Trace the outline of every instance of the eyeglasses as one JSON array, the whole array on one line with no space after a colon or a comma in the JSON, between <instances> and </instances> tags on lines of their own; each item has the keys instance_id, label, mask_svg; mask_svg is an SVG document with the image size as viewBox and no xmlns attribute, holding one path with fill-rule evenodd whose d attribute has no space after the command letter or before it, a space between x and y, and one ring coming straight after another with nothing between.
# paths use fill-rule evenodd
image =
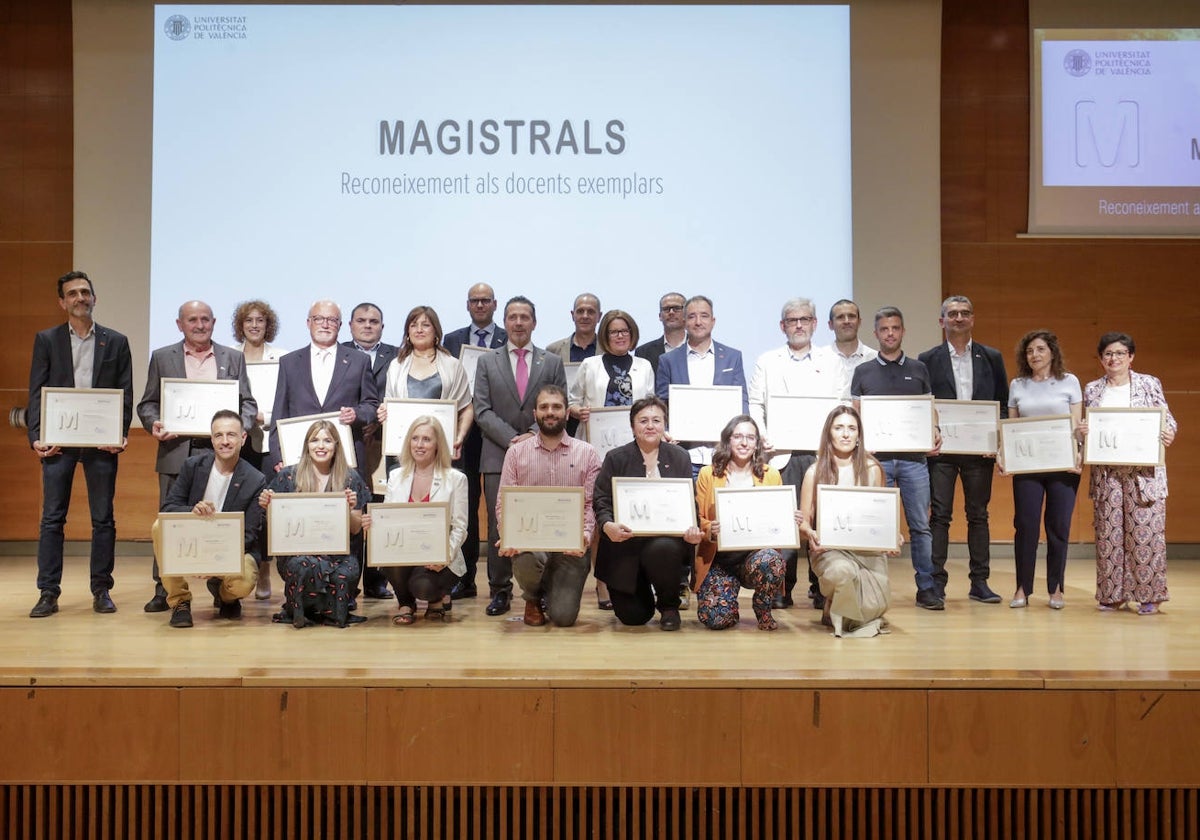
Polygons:
<instances>
[{"instance_id":1,"label":"eyeglasses","mask_svg":"<svg viewBox=\"0 0 1200 840\"><path fill-rule=\"evenodd\" d=\"M799 317L784 318L783 323L790 327L812 324L816 322L816 318L811 316L803 316Z\"/></svg>"},{"instance_id":2,"label":"eyeglasses","mask_svg":"<svg viewBox=\"0 0 1200 840\"><path fill-rule=\"evenodd\" d=\"M1106 351L1102 354L1102 358L1112 360L1125 358L1130 355L1128 351L1122 350L1117 351Z\"/></svg>"},{"instance_id":3,"label":"eyeglasses","mask_svg":"<svg viewBox=\"0 0 1200 840\"><path fill-rule=\"evenodd\" d=\"M758 439L757 435L749 434L736 433L731 435L731 440L739 442L752 443L757 443Z\"/></svg>"},{"instance_id":4,"label":"eyeglasses","mask_svg":"<svg viewBox=\"0 0 1200 840\"><path fill-rule=\"evenodd\" d=\"M326 316L314 315L309 317L309 321L315 324L339 325L341 322L339 316Z\"/></svg>"},{"instance_id":5,"label":"eyeglasses","mask_svg":"<svg viewBox=\"0 0 1200 840\"><path fill-rule=\"evenodd\" d=\"M495 298L488 298L479 297L475 298L468 298L468 305L481 306L490 304L494 302Z\"/></svg>"},{"instance_id":6,"label":"eyeglasses","mask_svg":"<svg viewBox=\"0 0 1200 840\"><path fill-rule=\"evenodd\" d=\"M684 305L665 305L660 307L660 313L678 313L684 310Z\"/></svg>"},{"instance_id":7,"label":"eyeglasses","mask_svg":"<svg viewBox=\"0 0 1200 840\"><path fill-rule=\"evenodd\" d=\"M627 337L631 336L631 330L627 329L611 329L607 332L609 337Z\"/></svg>"},{"instance_id":8,"label":"eyeglasses","mask_svg":"<svg viewBox=\"0 0 1200 840\"><path fill-rule=\"evenodd\" d=\"M945 318L950 320L967 319L973 317L973 311L969 310L952 310L945 313Z\"/></svg>"}]
</instances>

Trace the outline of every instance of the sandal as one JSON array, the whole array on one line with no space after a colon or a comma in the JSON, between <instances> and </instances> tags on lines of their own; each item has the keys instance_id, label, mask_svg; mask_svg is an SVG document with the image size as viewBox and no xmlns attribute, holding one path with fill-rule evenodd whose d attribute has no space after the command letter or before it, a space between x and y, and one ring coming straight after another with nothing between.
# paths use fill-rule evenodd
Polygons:
<instances>
[{"instance_id":1,"label":"sandal","mask_svg":"<svg viewBox=\"0 0 1200 840\"><path fill-rule=\"evenodd\" d=\"M1098 603L1097 607L1099 611L1106 612L1110 612L1119 611L1125 608L1127 602L1121 601L1123 602L1107 603Z\"/></svg>"},{"instance_id":2,"label":"sandal","mask_svg":"<svg viewBox=\"0 0 1200 840\"><path fill-rule=\"evenodd\" d=\"M415 614L411 607L405 607L401 610L409 610L405 612L402 611L392 618L392 623L397 626L405 626L412 625L415 621Z\"/></svg>"},{"instance_id":3,"label":"sandal","mask_svg":"<svg viewBox=\"0 0 1200 840\"><path fill-rule=\"evenodd\" d=\"M426 610L423 617L426 622L435 621L450 622L450 617L447 610L443 607L435 607L429 606Z\"/></svg>"},{"instance_id":4,"label":"sandal","mask_svg":"<svg viewBox=\"0 0 1200 840\"><path fill-rule=\"evenodd\" d=\"M1140 604L1137 610L1137 614L1141 616L1151 615L1155 615L1159 613L1158 604L1150 602Z\"/></svg>"}]
</instances>

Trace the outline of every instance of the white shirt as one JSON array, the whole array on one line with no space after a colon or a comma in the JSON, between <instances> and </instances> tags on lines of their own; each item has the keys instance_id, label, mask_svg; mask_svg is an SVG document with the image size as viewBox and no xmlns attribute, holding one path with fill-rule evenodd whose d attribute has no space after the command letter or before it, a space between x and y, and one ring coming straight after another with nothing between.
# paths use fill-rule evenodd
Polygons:
<instances>
[{"instance_id":1,"label":"white shirt","mask_svg":"<svg viewBox=\"0 0 1200 840\"><path fill-rule=\"evenodd\" d=\"M366 354L370 359L370 366L373 370L376 361L379 343L378 342L369 349L362 346L358 342L354 341L352 344L354 348Z\"/></svg>"},{"instance_id":2,"label":"white shirt","mask_svg":"<svg viewBox=\"0 0 1200 840\"><path fill-rule=\"evenodd\" d=\"M843 400L847 401L851 400L850 387L854 371L861 363L875 359L878 355L878 351L865 345L860 340L854 352L849 355L842 354L835 343L820 349L824 352L829 354L837 363L838 396Z\"/></svg>"},{"instance_id":3,"label":"white shirt","mask_svg":"<svg viewBox=\"0 0 1200 840\"><path fill-rule=\"evenodd\" d=\"M957 353L952 344L947 341L947 348L949 352L956 388L956 399L961 400L971 400L973 392L973 367L972 352L973 342L969 341L962 354Z\"/></svg>"},{"instance_id":4,"label":"white shirt","mask_svg":"<svg viewBox=\"0 0 1200 840\"><path fill-rule=\"evenodd\" d=\"M748 389L749 413L758 425L763 435L769 438L766 422L766 400L772 395L785 395L827 397L840 397L838 374L841 368L831 357L810 346L806 351L796 353L787 345L762 354L757 361Z\"/></svg>"},{"instance_id":5,"label":"white shirt","mask_svg":"<svg viewBox=\"0 0 1200 840\"><path fill-rule=\"evenodd\" d=\"M703 351L698 351L689 346L686 351L689 383L693 385L713 385L715 374L715 355L713 343L710 339L707 349ZM692 464L710 464L712 459L713 447L709 446L702 446L689 449Z\"/></svg>"},{"instance_id":6,"label":"white shirt","mask_svg":"<svg viewBox=\"0 0 1200 840\"><path fill-rule=\"evenodd\" d=\"M310 352L312 381L315 392L319 402L324 403L331 383L336 357L336 345L326 348L320 348L314 344L310 344Z\"/></svg>"},{"instance_id":7,"label":"white shirt","mask_svg":"<svg viewBox=\"0 0 1200 840\"><path fill-rule=\"evenodd\" d=\"M233 474L221 475L215 462L211 470L203 499L212 504L217 511L222 511Z\"/></svg>"},{"instance_id":8,"label":"white shirt","mask_svg":"<svg viewBox=\"0 0 1200 840\"><path fill-rule=\"evenodd\" d=\"M90 389L93 385L94 367L94 356L96 343L94 322L85 335L80 336L68 325L73 362L74 380L74 387Z\"/></svg>"}]
</instances>

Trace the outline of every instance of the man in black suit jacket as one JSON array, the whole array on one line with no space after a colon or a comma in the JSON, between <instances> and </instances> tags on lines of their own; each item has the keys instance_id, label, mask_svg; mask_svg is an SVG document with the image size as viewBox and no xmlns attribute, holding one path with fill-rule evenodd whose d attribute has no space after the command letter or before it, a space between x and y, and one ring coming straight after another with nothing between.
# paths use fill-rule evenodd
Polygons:
<instances>
[{"instance_id":1,"label":"man in black suit jacket","mask_svg":"<svg viewBox=\"0 0 1200 840\"><path fill-rule=\"evenodd\" d=\"M681 346L686 339L685 296L677 292L664 294L660 299L658 317L664 328L664 334L638 347L635 351L635 355L650 361L653 371L657 374L659 360L663 353Z\"/></svg>"},{"instance_id":2,"label":"man in black suit jacket","mask_svg":"<svg viewBox=\"0 0 1200 840\"><path fill-rule=\"evenodd\" d=\"M241 616L240 599L250 594L256 586L259 559L259 537L263 523L264 509L256 502L265 485L264 475L239 456L246 437L243 419L231 410L215 412L211 422L211 450L192 456L185 461L161 508L161 512L194 514L201 517L209 517L218 512L243 512L243 555L240 573L209 577L207 585L221 618L235 619ZM186 577L163 574L162 579L171 613L170 627L192 627L191 596ZM152 538L156 557L161 556L161 525L157 520L152 527Z\"/></svg>"},{"instance_id":3,"label":"man in black suit jacket","mask_svg":"<svg viewBox=\"0 0 1200 840\"><path fill-rule=\"evenodd\" d=\"M956 478L962 480L969 552L970 600L997 604L1002 600L987 584L990 571L990 536L988 514L995 461L993 456L945 454L928 458L931 502L930 524L935 585L943 599L948 576L945 568ZM940 322L947 341L918 356L928 369L934 398L999 401L1000 418L1007 418L1009 387L1002 355L996 349L972 342L974 320L972 302L966 296L954 295L942 302Z\"/></svg>"},{"instance_id":4,"label":"man in black suit jacket","mask_svg":"<svg viewBox=\"0 0 1200 840\"><path fill-rule=\"evenodd\" d=\"M92 316L96 301L94 288L86 273L73 270L58 280L59 306L68 314L66 323L36 334L33 349L26 420L30 445L42 462L43 504L37 556L39 600L30 613L31 618L47 617L58 611L57 602L61 592L64 533L76 464L83 463L92 523L90 579L94 611L104 614L117 611L108 593L113 585L115 530L113 507L119 453L124 451L133 408L131 354L126 336L95 323ZM123 393L121 445L93 448L57 446L43 442L42 391L46 387L120 389Z\"/></svg>"},{"instance_id":5,"label":"man in black suit jacket","mask_svg":"<svg viewBox=\"0 0 1200 840\"><path fill-rule=\"evenodd\" d=\"M482 434L478 424L473 424L463 443L461 459L455 461L454 466L466 475L468 487L468 519L467 534L462 550L467 570L461 579L450 592L453 599L476 598L477 590L475 581L479 556L479 507L482 494L480 464L482 448ZM505 330L493 322L497 304L492 287L485 283L477 283L468 290L467 310L472 324L444 335L442 344L454 358L460 358L462 345L469 345L494 349L506 345L508 336Z\"/></svg>"}]
</instances>

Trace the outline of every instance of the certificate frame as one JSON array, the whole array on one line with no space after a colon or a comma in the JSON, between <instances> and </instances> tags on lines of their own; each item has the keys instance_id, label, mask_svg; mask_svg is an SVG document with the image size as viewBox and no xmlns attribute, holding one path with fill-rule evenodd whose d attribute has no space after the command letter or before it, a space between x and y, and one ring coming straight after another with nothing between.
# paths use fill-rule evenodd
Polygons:
<instances>
[{"instance_id":1,"label":"certificate frame","mask_svg":"<svg viewBox=\"0 0 1200 840\"><path fill-rule=\"evenodd\" d=\"M124 442L124 391L120 389L85 389L66 387L42 387L40 405L41 414L39 438L43 445L81 448L120 447Z\"/></svg>"},{"instance_id":2,"label":"certificate frame","mask_svg":"<svg viewBox=\"0 0 1200 840\"><path fill-rule=\"evenodd\" d=\"M1154 467L1165 465L1165 446L1160 438L1166 422L1166 409L1161 406L1150 407L1095 407L1087 409L1088 432L1084 443L1084 463L1092 465ZM1153 445L1146 438L1152 426L1154 431Z\"/></svg>"},{"instance_id":3,"label":"certificate frame","mask_svg":"<svg viewBox=\"0 0 1200 840\"><path fill-rule=\"evenodd\" d=\"M400 398L388 398L383 401L387 409L387 419L383 422L382 435L383 455L388 456L397 456L402 454L406 441L405 436L411 424L416 417L428 414L432 416L440 423L447 439L447 445L452 451L457 430L457 421L458 409L455 401L446 399L436 400ZM399 420L393 420L393 412L400 416Z\"/></svg>"},{"instance_id":4,"label":"certificate frame","mask_svg":"<svg viewBox=\"0 0 1200 840\"><path fill-rule=\"evenodd\" d=\"M349 553L350 533L350 509L346 502L346 496L340 492L324 493L274 493L267 508L267 553L272 556L313 555L343 555ZM343 515L339 515L336 508L340 508Z\"/></svg>"},{"instance_id":5,"label":"certificate frame","mask_svg":"<svg viewBox=\"0 0 1200 840\"><path fill-rule=\"evenodd\" d=\"M998 401L962 400L948 400L936 399L935 403L938 424L942 435L940 454L964 454L988 456L995 456L999 446L999 434L1000 406Z\"/></svg>"},{"instance_id":6,"label":"certificate frame","mask_svg":"<svg viewBox=\"0 0 1200 840\"><path fill-rule=\"evenodd\" d=\"M820 446L820 441L826 419L832 410L844 402L837 396L814 396L783 394L769 394L765 402L767 434L774 451L788 450L817 451Z\"/></svg>"},{"instance_id":7,"label":"certificate frame","mask_svg":"<svg viewBox=\"0 0 1200 840\"><path fill-rule=\"evenodd\" d=\"M898 552L900 548L899 528L901 501L899 489L894 487L857 487L833 485L818 485L816 489L816 530L820 546L825 549L872 552Z\"/></svg>"},{"instance_id":8,"label":"certificate frame","mask_svg":"<svg viewBox=\"0 0 1200 840\"><path fill-rule=\"evenodd\" d=\"M244 514L240 511L218 512L208 517L202 517L190 512L165 512L158 515L161 549L157 559L162 576L212 576L235 575L242 572L245 549Z\"/></svg>"},{"instance_id":9,"label":"certificate frame","mask_svg":"<svg viewBox=\"0 0 1200 840\"><path fill-rule=\"evenodd\" d=\"M245 365L251 392L258 406L259 413L263 415L266 423L270 423L272 415L278 380L279 360L246 360Z\"/></svg>"},{"instance_id":10,"label":"certificate frame","mask_svg":"<svg viewBox=\"0 0 1200 840\"><path fill-rule=\"evenodd\" d=\"M464 368L469 388L473 394L477 368L480 359L483 355L493 352L493 348L480 347L475 345L465 343L460 346L459 359Z\"/></svg>"},{"instance_id":11,"label":"certificate frame","mask_svg":"<svg viewBox=\"0 0 1200 840\"><path fill-rule=\"evenodd\" d=\"M899 396L895 395L862 396L858 405L862 422L862 439L864 448L869 452L907 452L926 453L934 448L934 430L935 422L934 399L932 394Z\"/></svg>"},{"instance_id":12,"label":"certificate frame","mask_svg":"<svg viewBox=\"0 0 1200 840\"><path fill-rule=\"evenodd\" d=\"M585 439L596 449L598 457L602 460L608 452L634 440L632 427L629 421L629 406L610 406L612 407L590 408L589 419L585 426Z\"/></svg>"},{"instance_id":13,"label":"certificate frame","mask_svg":"<svg viewBox=\"0 0 1200 840\"><path fill-rule=\"evenodd\" d=\"M450 504L446 502L405 503L371 503L366 507L372 519L366 538L367 566L379 568L406 566L446 565L451 562L449 545Z\"/></svg>"},{"instance_id":14,"label":"certificate frame","mask_svg":"<svg viewBox=\"0 0 1200 840\"><path fill-rule=\"evenodd\" d=\"M159 419L165 432L183 436L210 437L212 418L217 411L228 409L240 415L240 381L235 379L219 379L215 380L162 377L160 383Z\"/></svg>"},{"instance_id":15,"label":"certificate frame","mask_svg":"<svg viewBox=\"0 0 1200 840\"><path fill-rule=\"evenodd\" d=\"M1013 475L1074 470L1076 466L1075 455L1076 450L1071 415L1065 414L1024 418L1005 419L999 422L1000 440L999 456L1005 473ZM1048 441L1052 444L1050 450L1045 445ZM1022 446L1022 441L1031 442Z\"/></svg>"},{"instance_id":16,"label":"certificate frame","mask_svg":"<svg viewBox=\"0 0 1200 840\"><path fill-rule=\"evenodd\" d=\"M522 551L558 552L567 551L585 551L587 547L584 537L584 513L585 495L583 487L530 487L509 485L500 487L500 548Z\"/></svg>"},{"instance_id":17,"label":"certificate frame","mask_svg":"<svg viewBox=\"0 0 1200 840\"><path fill-rule=\"evenodd\" d=\"M678 441L712 443L719 441L721 432L730 419L742 413L742 386L720 386L684 385L670 384L668 390L669 432Z\"/></svg>"},{"instance_id":18,"label":"certificate frame","mask_svg":"<svg viewBox=\"0 0 1200 840\"><path fill-rule=\"evenodd\" d=\"M563 365L568 394L570 393L578 376L582 362L564 362Z\"/></svg>"},{"instance_id":19,"label":"certificate frame","mask_svg":"<svg viewBox=\"0 0 1200 840\"><path fill-rule=\"evenodd\" d=\"M714 490L716 518L720 523L717 536L717 550L798 549L801 545L799 528L795 521L796 499L795 487L788 485L760 486L740 488L721 487Z\"/></svg>"},{"instance_id":20,"label":"certificate frame","mask_svg":"<svg viewBox=\"0 0 1200 840\"><path fill-rule=\"evenodd\" d=\"M694 484L690 478L657 478L613 477L612 482L614 520L619 524L629 527L635 536L682 536L687 529L698 525L696 511Z\"/></svg>"},{"instance_id":21,"label":"certificate frame","mask_svg":"<svg viewBox=\"0 0 1200 840\"><path fill-rule=\"evenodd\" d=\"M329 420L337 429L342 448L350 468L357 469L357 463L352 430L351 426L339 423L339 412L320 413L274 420L274 431L278 438L282 465L286 467L298 463L302 450L305 435L309 427L318 420Z\"/></svg>"}]
</instances>

